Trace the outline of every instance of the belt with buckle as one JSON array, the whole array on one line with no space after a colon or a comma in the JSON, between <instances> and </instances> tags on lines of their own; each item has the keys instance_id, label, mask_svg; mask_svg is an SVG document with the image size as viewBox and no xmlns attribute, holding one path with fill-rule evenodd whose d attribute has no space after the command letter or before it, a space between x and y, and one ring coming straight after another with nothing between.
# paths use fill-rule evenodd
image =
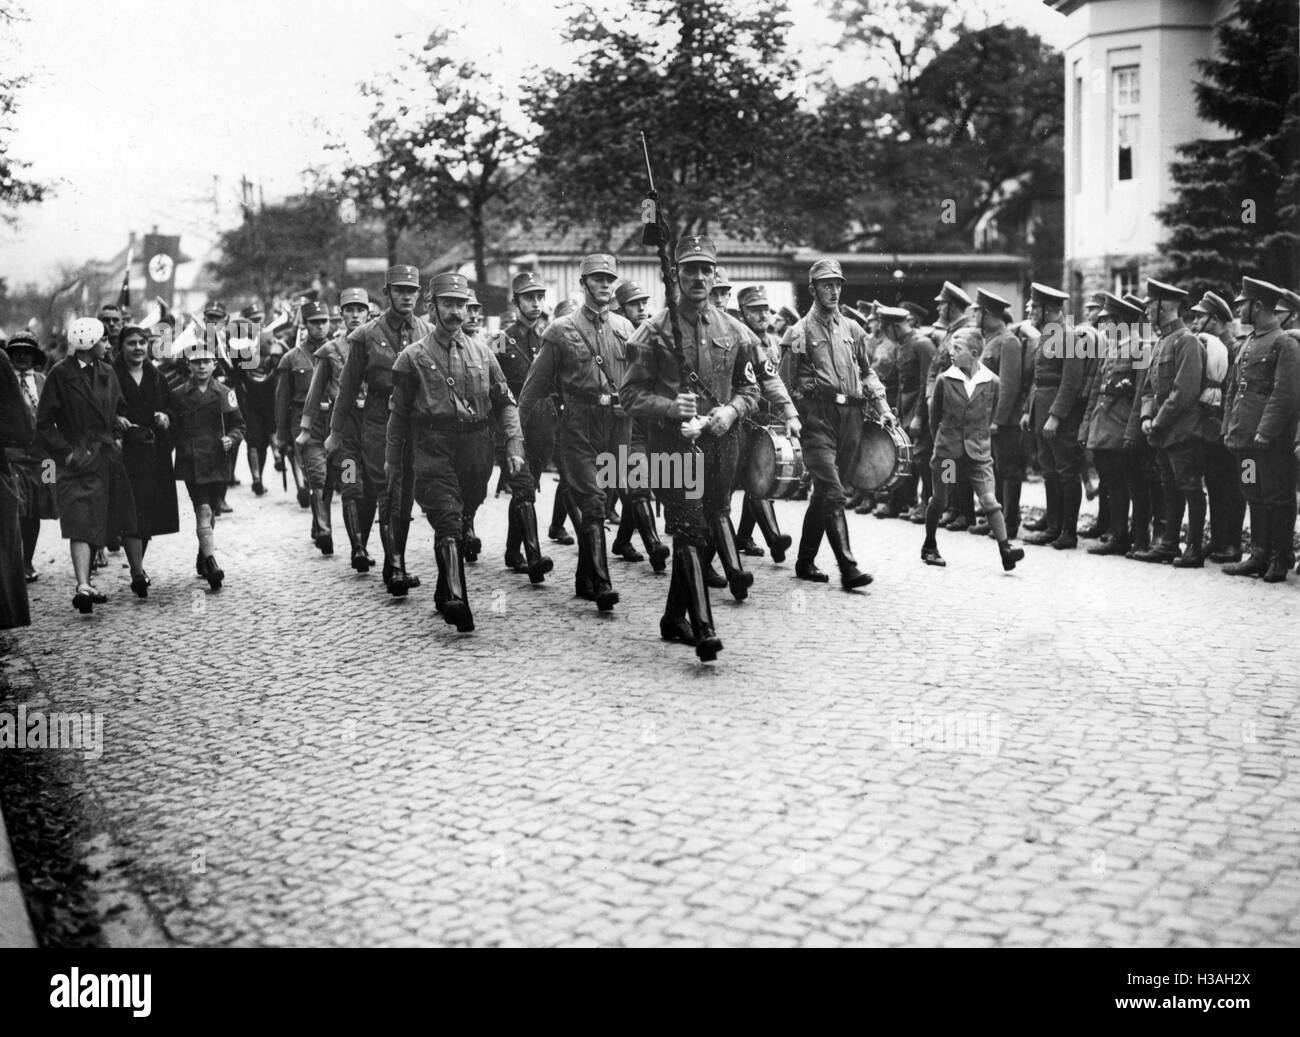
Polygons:
<instances>
[{"instance_id":1,"label":"belt with buckle","mask_svg":"<svg viewBox=\"0 0 1300 1037\"><path fill-rule=\"evenodd\" d=\"M614 406L618 401L617 395L607 393L597 393L584 390L571 389L566 391L565 395L567 399L573 400L595 406L606 407Z\"/></svg>"},{"instance_id":2,"label":"belt with buckle","mask_svg":"<svg viewBox=\"0 0 1300 1037\"><path fill-rule=\"evenodd\" d=\"M488 418L480 418L465 420L448 417L431 417L424 420L424 427L430 431L459 432L473 431L487 427L489 423Z\"/></svg>"}]
</instances>

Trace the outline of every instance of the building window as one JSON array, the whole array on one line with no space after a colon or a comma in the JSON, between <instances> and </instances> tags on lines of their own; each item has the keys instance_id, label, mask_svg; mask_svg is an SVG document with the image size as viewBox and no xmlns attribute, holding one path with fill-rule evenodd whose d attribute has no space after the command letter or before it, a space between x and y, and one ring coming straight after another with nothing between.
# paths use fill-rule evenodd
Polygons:
<instances>
[{"instance_id":1,"label":"building window","mask_svg":"<svg viewBox=\"0 0 1300 1037\"><path fill-rule=\"evenodd\" d=\"M1082 113L1084 81L1080 68L1081 62L1077 61L1074 63L1073 102L1072 151L1072 174L1074 191L1079 194L1082 190Z\"/></svg>"},{"instance_id":2,"label":"building window","mask_svg":"<svg viewBox=\"0 0 1300 1037\"><path fill-rule=\"evenodd\" d=\"M1139 109L1140 101L1139 70L1137 66L1116 67L1112 71L1112 98L1115 133L1115 180L1120 181L1131 181L1136 179L1136 162L1140 114Z\"/></svg>"},{"instance_id":3,"label":"building window","mask_svg":"<svg viewBox=\"0 0 1300 1037\"><path fill-rule=\"evenodd\" d=\"M1124 266L1113 268L1112 276L1114 287L1113 291L1115 295L1122 296L1128 293L1139 294L1139 271L1137 262L1130 262Z\"/></svg>"}]
</instances>

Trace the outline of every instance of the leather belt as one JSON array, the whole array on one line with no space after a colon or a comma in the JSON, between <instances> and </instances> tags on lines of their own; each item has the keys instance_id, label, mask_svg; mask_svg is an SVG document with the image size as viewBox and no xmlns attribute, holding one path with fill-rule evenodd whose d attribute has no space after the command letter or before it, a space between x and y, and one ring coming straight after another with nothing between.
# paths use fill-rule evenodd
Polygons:
<instances>
[{"instance_id":1,"label":"leather belt","mask_svg":"<svg viewBox=\"0 0 1300 1037\"><path fill-rule=\"evenodd\" d=\"M586 390L576 389L565 389L564 394L565 400L572 400L594 406L607 407L612 407L618 404L618 398L616 394L604 393L597 393Z\"/></svg>"},{"instance_id":2,"label":"leather belt","mask_svg":"<svg viewBox=\"0 0 1300 1037\"><path fill-rule=\"evenodd\" d=\"M830 402L841 405L852 403L857 404L865 402L865 398L837 392L822 388L817 388L806 394L805 397L821 402Z\"/></svg>"},{"instance_id":3,"label":"leather belt","mask_svg":"<svg viewBox=\"0 0 1300 1037\"><path fill-rule=\"evenodd\" d=\"M424 429L432 431L457 432L467 432L486 428L489 424L489 419L482 418L463 420L447 417L422 418L421 425Z\"/></svg>"}]
</instances>

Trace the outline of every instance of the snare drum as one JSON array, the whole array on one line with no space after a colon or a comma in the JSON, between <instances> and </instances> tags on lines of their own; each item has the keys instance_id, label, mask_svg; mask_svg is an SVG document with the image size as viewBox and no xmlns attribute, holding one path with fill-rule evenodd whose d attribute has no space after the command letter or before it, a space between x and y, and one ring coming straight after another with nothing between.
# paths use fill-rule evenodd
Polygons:
<instances>
[{"instance_id":1,"label":"snare drum","mask_svg":"<svg viewBox=\"0 0 1300 1037\"><path fill-rule=\"evenodd\" d=\"M742 482L746 493L760 500L779 499L790 499L797 491L803 472L802 450L798 440L788 436L781 427L766 426L754 430L748 463Z\"/></svg>"},{"instance_id":2,"label":"snare drum","mask_svg":"<svg viewBox=\"0 0 1300 1037\"><path fill-rule=\"evenodd\" d=\"M859 490L874 491L893 489L911 474L912 462L912 445L906 433L897 425L889 428L871 419L864 423L860 446L849 481Z\"/></svg>"}]
</instances>

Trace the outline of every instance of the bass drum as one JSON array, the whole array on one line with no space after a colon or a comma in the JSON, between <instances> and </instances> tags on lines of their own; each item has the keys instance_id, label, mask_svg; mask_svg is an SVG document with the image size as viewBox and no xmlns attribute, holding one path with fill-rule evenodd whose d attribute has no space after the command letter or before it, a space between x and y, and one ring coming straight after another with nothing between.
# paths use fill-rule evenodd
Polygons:
<instances>
[{"instance_id":1,"label":"bass drum","mask_svg":"<svg viewBox=\"0 0 1300 1037\"><path fill-rule=\"evenodd\" d=\"M912 473L912 446L907 434L898 425L888 428L872 419L864 423L860 445L851 475L851 484L861 491L876 491L893 489Z\"/></svg>"},{"instance_id":2,"label":"bass drum","mask_svg":"<svg viewBox=\"0 0 1300 1037\"><path fill-rule=\"evenodd\" d=\"M804 471L801 446L797 440L787 435L781 428L768 426L754 430L748 464L744 474L743 485L746 493L760 500L778 499L783 500L792 498L797 491Z\"/></svg>"}]
</instances>

